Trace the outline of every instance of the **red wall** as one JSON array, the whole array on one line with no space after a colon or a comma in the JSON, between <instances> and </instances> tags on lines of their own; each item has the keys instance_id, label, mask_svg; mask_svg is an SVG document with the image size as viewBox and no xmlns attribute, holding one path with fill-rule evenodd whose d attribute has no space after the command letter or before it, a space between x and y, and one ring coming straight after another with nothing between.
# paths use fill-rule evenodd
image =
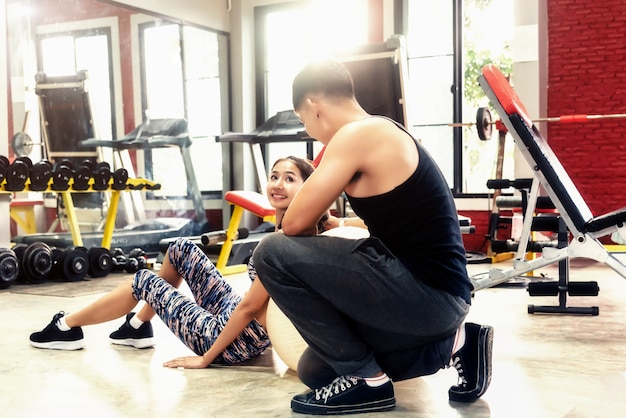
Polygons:
<instances>
[{"instance_id":1,"label":"red wall","mask_svg":"<svg viewBox=\"0 0 626 418\"><path fill-rule=\"evenodd\" d=\"M626 3L622 0L548 0L548 40L549 44L548 77L548 116L557 116L567 114L609 114L626 113L626 73L624 67L626 60ZM591 122L572 124L549 123L547 134L548 141L595 215L626 206L626 119L601 119Z\"/></svg>"},{"instance_id":2,"label":"red wall","mask_svg":"<svg viewBox=\"0 0 626 418\"><path fill-rule=\"evenodd\" d=\"M459 212L461 215L470 217L472 226L474 226L475 230L474 234L464 234L463 237L464 245L467 252L486 252L487 248L486 244L485 237L489 229L490 212L486 211L464 211L460 210Z\"/></svg>"}]
</instances>

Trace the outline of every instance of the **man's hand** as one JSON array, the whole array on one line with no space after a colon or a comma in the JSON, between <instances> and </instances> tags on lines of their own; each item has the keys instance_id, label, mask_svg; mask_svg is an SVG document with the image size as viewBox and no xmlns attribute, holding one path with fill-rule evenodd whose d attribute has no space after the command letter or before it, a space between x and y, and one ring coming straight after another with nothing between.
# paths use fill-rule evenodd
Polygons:
<instances>
[{"instance_id":1,"label":"man's hand","mask_svg":"<svg viewBox=\"0 0 626 418\"><path fill-rule=\"evenodd\" d=\"M338 218L332 215L329 215L327 219L324 222L325 230L329 230L334 228L339 227L340 218Z\"/></svg>"},{"instance_id":2,"label":"man's hand","mask_svg":"<svg viewBox=\"0 0 626 418\"><path fill-rule=\"evenodd\" d=\"M189 356L187 357L182 357L171 360L164 363L163 364L164 367L175 368L196 369L205 368L208 366L202 356Z\"/></svg>"},{"instance_id":3,"label":"man's hand","mask_svg":"<svg viewBox=\"0 0 626 418\"><path fill-rule=\"evenodd\" d=\"M334 228L348 226L353 227L357 227L367 229L367 227L361 218L355 216L344 218L338 218L334 216L330 215L324 224L326 231Z\"/></svg>"}]
</instances>

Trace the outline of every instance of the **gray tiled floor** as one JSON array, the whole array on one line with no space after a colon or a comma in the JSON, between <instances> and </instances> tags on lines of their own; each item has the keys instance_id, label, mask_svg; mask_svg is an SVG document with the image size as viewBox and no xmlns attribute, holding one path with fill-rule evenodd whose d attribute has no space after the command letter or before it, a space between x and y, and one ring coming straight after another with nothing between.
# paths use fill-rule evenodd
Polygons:
<instances>
[{"instance_id":1,"label":"gray tiled floor","mask_svg":"<svg viewBox=\"0 0 626 418\"><path fill-rule=\"evenodd\" d=\"M274 372L271 349L252 364L226 368L213 367L205 370L174 370L161 367L163 361L190 352L156 319L154 323L158 344L154 349L140 350L108 344L108 333L119 326L119 321L84 328L88 348L74 352L40 350L30 347L27 340L29 333L46 325L58 310L73 311L96 299L100 294L73 296L70 290L63 296L23 294L17 285L0 292L0 415L6 417L62 416L75 417L93 415L107 417L279 417L300 416L289 411L290 397L306 389L290 371L282 377ZM556 297L531 299L523 287L495 288L478 291L468 320L494 325L495 329L493 382L485 396L476 403L468 405L450 403L447 398L447 388L456 382L456 373L448 369L431 376L396 383L397 407L386 417L626 417L626 333L626 281L604 266L577 260L572 262L571 280L598 280L601 289L599 297L568 298L570 303L579 306L598 305L600 316L528 315L527 303L557 305ZM248 279L241 274L228 279L244 292ZM471 274L487 270L491 265L469 265ZM554 277L556 270L549 268L538 272ZM78 286L82 283L69 283L66 287Z\"/></svg>"}]
</instances>

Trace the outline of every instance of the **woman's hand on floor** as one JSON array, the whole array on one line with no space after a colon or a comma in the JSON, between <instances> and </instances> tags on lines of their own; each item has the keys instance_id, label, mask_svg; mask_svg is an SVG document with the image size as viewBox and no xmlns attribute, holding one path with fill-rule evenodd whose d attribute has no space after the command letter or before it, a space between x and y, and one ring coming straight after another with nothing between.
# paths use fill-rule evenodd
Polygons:
<instances>
[{"instance_id":1,"label":"woman's hand on floor","mask_svg":"<svg viewBox=\"0 0 626 418\"><path fill-rule=\"evenodd\" d=\"M205 360L202 356L189 356L187 357L180 357L163 363L163 367L175 368L196 369L209 367Z\"/></svg>"}]
</instances>

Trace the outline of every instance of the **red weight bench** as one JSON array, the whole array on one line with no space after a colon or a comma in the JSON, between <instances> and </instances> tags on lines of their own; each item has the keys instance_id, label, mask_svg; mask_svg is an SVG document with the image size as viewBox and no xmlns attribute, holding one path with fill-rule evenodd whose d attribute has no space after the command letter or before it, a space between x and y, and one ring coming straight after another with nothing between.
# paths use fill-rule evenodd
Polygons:
<instances>
[{"instance_id":1,"label":"red weight bench","mask_svg":"<svg viewBox=\"0 0 626 418\"><path fill-rule=\"evenodd\" d=\"M233 246L233 241L237 239L239 226L245 209L266 221L275 223L275 210L264 195L251 191L240 191L228 191L225 195L225 200L230 204L234 205L234 209L230 219L228 227L226 231L226 238L223 243L217 260L216 267L222 275L238 273L246 271L247 266L243 264L235 265L227 265Z\"/></svg>"},{"instance_id":2,"label":"red weight bench","mask_svg":"<svg viewBox=\"0 0 626 418\"><path fill-rule=\"evenodd\" d=\"M626 237L626 207L600 216L594 216L570 177L551 148L529 116L525 107L506 78L496 66L491 64L483 67L478 82L513 137L521 153L534 171L533 188L537 189L541 185L557 209L566 230L566 244L561 248L544 248L540 257L530 261L519 259L514 260L513 268L506 270L491 269L487 277L472 278L475 291L500 284L529 271L559 262L567 263L571 258L585 258L604 263L626 279L626 265L607 250L599 239L617 232L622 238ZM543 307L542 312L555 313L585 313L598 314L596 306L590 310L583 308L566 308L562 304L557 307Z\"/></svg>"}]
</instances>

